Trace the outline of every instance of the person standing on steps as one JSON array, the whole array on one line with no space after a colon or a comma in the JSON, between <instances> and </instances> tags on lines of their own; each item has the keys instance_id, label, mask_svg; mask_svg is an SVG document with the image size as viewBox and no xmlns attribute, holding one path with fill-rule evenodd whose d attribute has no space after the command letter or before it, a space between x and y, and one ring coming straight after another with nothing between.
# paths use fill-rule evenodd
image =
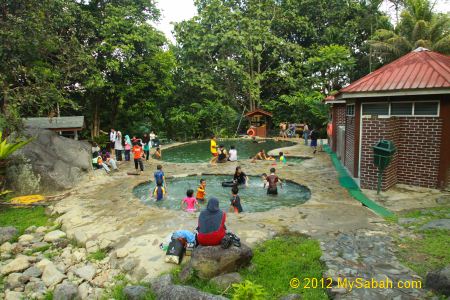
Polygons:
<instances>
[{"instance_id":1,"label":"person standing on steps","mask_svg":"<svg viewBox=\"0 0 450 300\"><path fill-rule=\"evenodd\" d=\"M140 145L136 140L134 143L133 141L133 147L132 149L134 161L136 172L138 175L138 167L140 168L141 174L144 170L144 165L142 161L143 151L142 147Z\"/></svg>"},{"instance_id":2,"label":"person standing on steps","mask_svg":"<svg viewBox=\"0 0 450 300\"><path fill-rule=\"evenodd\" d=\"M148 161L150 156L151 142L149 137L147 133L145 133L142 140L143 145L143 149L145 154L146 161Z\"/></svg>"}]
</instances>

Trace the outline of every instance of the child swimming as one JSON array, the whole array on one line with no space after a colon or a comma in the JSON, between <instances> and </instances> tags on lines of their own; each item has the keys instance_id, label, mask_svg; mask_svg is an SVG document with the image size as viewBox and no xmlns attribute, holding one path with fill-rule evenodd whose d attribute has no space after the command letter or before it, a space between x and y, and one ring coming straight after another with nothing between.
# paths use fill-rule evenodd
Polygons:
<instances>
[{"instance_id":1,"label":"child swimming","mask_svg":"<svg viewBox=\"0 0 450 300\"><path fill-rule=\"evenodd\" d=\"M286 163L286 159L283 152L279 152L279 159L281 163Z\"/></svg>"},{"instance_id":2,"label":"child swimming","mask_svg":"<svg viewBox=\"0 0 450 300\"><path fill-rule=\"evenodd\" d=\"M265 189L268 185L267 177L268 177L266 173L263 173L261 176L261 177L263 184L263 188Z\"/></svg>"},{"instance_id":3,"label":"child swimming","mask_svg":"<svg viewBox=\"0 0 450 300\"><path fill-rule=\"evenodd\" d=\"M195 212L196 210L196 208L200 210L200 208L197 199L193 197L194 192L192 189L188 189L186 193L186 197L182 200L181 204L181 208L188 212ZM182 207L185 206L184 208Z\"/></svg>"},{"instance_id":4,"label":"child swimming","mask_svg":"<svg viewBox=\"0 0 450 300\"><path fill-rule=\"evenodd\" d=\"M206 192L205 193L206 185L206 180L201 178L199 187L197 189L196 198L197 200L202 202L202 204L205 200Z\"/></svg>"},{"instance_id":5,"label":"child swimming","mask_svg":"<svg viewBox=\"0 0 450 300\"><path fill-rule=\"evenodd\" d=\"M156 201L164 200L162 199L166 196L166 191L163 185L162 181L157 181L157 185L154 189L152 195L154 196L152 197L156 199Z\"/></svg>"},{"instance_id":6,"label":"child swimming","mask_svg":"<svg viewBox=\"0 0 450 300\"><path fill-rule=\"evenodd\" d=\"M241 201L239 195L238 196L239 188L235 186L235 187L232 188L232 195L230 201L230 210L236 212L234 213L239 213L243 212L243 209L241 205Z\"/></svg>"}]
</instances>

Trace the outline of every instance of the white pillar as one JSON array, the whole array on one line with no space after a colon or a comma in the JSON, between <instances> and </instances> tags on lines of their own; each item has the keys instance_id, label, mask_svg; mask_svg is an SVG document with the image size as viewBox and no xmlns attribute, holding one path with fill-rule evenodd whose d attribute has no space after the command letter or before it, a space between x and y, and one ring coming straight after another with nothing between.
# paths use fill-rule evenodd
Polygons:
<instances>
[{"instance_id":1,"label":"white pillar","mask_svg":"<svg viewBox=\"0 0 450 300\"><path fill-rule=\"evenodd\" d=\"M77 140L78 140L78 131L75 130L74 133L74 139Z\"/></svg>"}]
</instances>

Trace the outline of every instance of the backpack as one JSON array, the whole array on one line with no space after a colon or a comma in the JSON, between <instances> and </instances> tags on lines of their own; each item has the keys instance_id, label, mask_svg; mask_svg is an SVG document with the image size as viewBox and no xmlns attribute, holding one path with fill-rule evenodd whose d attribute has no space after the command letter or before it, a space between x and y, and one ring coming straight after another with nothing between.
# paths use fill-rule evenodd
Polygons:
<instances>
[{"instance_id":1,"label":"backpack","mask_svg":"<svg viewBox=\"0 0 450 300\"><path fill-rule=\"evenodd\" d=\"M182 240L178 239L172 239L169 245L166 253L165 262L169 263L180 264L185 250Z\"/></svg>"}]
</instances>

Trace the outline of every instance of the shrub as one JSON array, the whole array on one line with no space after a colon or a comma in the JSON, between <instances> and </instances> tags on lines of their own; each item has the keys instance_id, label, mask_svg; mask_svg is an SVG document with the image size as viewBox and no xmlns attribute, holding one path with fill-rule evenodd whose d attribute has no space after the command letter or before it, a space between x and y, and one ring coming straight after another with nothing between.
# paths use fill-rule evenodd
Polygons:
<instances>
[{"instance_id":1,"label":"shrub","mask_svg":"<svg viewBox=\"0 0 450 300\"><path fill-rule=\"evenodd\" d=\"M238 284L234 284L232 285L234 289L233 300L256 300L265 299L267 294L262 286L255 284L248 280L246 280L242 283Z\"/></svg>"}]
</instances>

